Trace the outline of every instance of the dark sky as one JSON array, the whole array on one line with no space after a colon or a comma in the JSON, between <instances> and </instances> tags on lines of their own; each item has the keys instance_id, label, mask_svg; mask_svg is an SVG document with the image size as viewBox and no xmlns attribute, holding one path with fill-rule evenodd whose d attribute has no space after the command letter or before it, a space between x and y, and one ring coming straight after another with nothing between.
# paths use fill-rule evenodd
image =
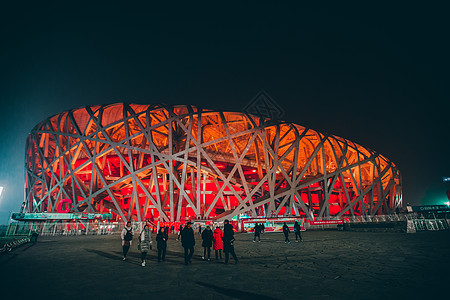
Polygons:
<instances>
[{"instance_id":1,"label":"dark sky","mask_svg":"<svg viewBox=\"0 0 450 300\"><path fill-rule=\"evenodd\" d=\"M445 200L447 187L442 181L442 176L450 176L448 115L450 54L448 7L428 4L415 5L410 2L391 4L310 4L266 4L260 1L234 5L228 2L203 5L170 3L166 6L126 4L118 5L107 2L103 5L78 6L58 3L42 4L21 3L15 6L3 6L0 10L0 98L2 103L0 122L0 184L6 187L0 202L0 224L6 222L9 210L18 211L23 199L25 139L29 131L39 122L54 114L77 107L115 102L189 104L217 109L239 111L261 90L267 91L286 112L286 120L346 138L379 152L398 165L403 175L404 203L418 204L442 204Z\"/></svg>"}]
</instances>

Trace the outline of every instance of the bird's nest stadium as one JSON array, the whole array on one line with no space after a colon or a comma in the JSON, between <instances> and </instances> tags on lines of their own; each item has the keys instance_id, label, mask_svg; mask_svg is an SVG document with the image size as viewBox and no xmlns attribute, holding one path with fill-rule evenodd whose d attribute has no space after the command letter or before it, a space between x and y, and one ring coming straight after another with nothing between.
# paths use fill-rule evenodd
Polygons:
<instances>
[{"instance_id":1,"label":"bird's nest stadium","mask_svg":"<svg viewBox=\"0 0 450 300\"><path fill-rule=\"evenodd\" d=\"M115 220L178 222L195 219L219 221L237 216L260 218L296 216L311 220L338 219L354 216L370 216L393 213L402 204L401 175L395 164L382 155L346 139L323 133L292 123L269 120L246 113L208 110L188 105L141 105L118 103L109 105L89 106L59 113L41 122L30 133L26 141L25 170L26 174L25 199L21 213L110 213Z\"/></svg>"}]
</instances>

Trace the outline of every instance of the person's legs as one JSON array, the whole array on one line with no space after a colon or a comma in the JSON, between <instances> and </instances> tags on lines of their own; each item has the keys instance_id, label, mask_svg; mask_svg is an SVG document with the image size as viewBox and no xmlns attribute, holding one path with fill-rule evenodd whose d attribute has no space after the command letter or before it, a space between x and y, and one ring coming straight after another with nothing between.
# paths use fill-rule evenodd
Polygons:
<instances>
[{"instance_id":1,"label":"person's legs","mask_svg":"<svg viewBox=\"0 0 450 300\"><path fill-rule=\"evenodd\" d=\"M210 260L211 250L211 248L209 247L207 247L207 259Z\"/></svg>"},{"instance_id":2,"label":"person's legs","mask_svg":"<svg viewBox=\"0 0 450 300\"><path fill-rule=\"evenodd\" d=\"M231 253L236 263L238 263L238 260L234 250L234 246L232 249L231 247Z\"/></svg>"},{"instance_id":3,"label":"person's legs","mask_svg":"<svg viewBox=\"0 0 450 300\"><path fill-rule=\"evenodd\" d=\"M207 249L206 248L208 247L203 247L204 249L204 253L202 259L205 259L206 257Z\"/></svg>"},{"instance_id":4,"label":"person's legs","mask_svg":"<svg viewBox=\"0 0 450 300\"><path fill-rule=\"evenodd\" d=\"M166 251L166 247L163 247L162 250L162 261L165 261Z\"/></svg>"},{"instance_id":5,"label":"person's legs","mask_svg":"<svg viewBox=\"0 0 450 300\"><path fill-rule=\"evenodd\" d=\"M228 264L229 256L229 255L228 251L224 251L225 255L225 264Z\"/></svg>"},{"instance_id":6,"label":"person's legs","mask_svg":"<svg viewBox=\"0 0 450 300\"><path fill-rule=\"evenodd\" d=\"M162 261L161 260L162 252L162 248L158 247L158 262Z\"/></svg>"},{"instance_id":7,"label":"person's legs","mask_svg":"<svg viewBox=\"0 0 450 300\"><path fill-rule=\"evenodd\" d=\"M215 250L215 257L217 261L218 259L218 254L219 250Z\"/></svg>"},{"instance_id":8,"label":"person's legs","mask_svg":"<svg viewBox=\"0 0 450 300\"><path fill-rule=\"evenodd\" d=\"M219 255L221 261L222 259L222 249L219 249Z\"/></svg>"},{"instance_id":9,"label":"person's legs","mask_svg":"<svg viewBox=\"0 0 450 300\"><path fill-rule=\"evenodd\" d=\"M146 263L145 260L147 253L148 252L145 251L141 252L141 264L144 268Z\"/></svg>"},{"instance_id":10,"label":"person's legs","mask_svg":"<svg viewBox=\"0 0 450 300\"><path fill-rule=\"evenodd\" d=\"M191 260L191 259L193 255L194 251L194 247L192 245L189 249L189 255L188 260L190 264Z\"/></svg>"},{"instance_id":11,"label":"person's legs","mask_svg":"<svg viewBox=\"0 0 450 300\"><path fill-rule=\"evenodd\" d=\"M189 261L188 256L188 247L184 247L184 254L185 264L187 265Z\"/></svg>"},{"instance_id":12,"label":"person's legs","mask_svg":"<svg viewBox=\"0 0 450 300\"><path fill-rule=\"evenodd\" d=\"M128 252L130 247L129 245L124 245L123 248L123 258L126 258Z\"/></svg>"}]
</instances>

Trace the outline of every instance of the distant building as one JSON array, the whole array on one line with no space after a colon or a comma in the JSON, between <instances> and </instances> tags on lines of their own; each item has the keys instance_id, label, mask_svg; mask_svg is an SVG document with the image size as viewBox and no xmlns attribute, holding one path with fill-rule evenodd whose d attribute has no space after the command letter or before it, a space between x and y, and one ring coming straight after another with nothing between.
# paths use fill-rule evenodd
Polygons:
<instances>
[{"instance_id":1,"label":"distant building","mask_svg":"<svg viewBox=\"0 0 450 300\"><path fill-rule=\"evenodd\" d=\"M26 172L25 203L21 213L59 212L66 213L112 213L112 219L182 222L186 219L210 219L221 220L244 215L254 217L298 216L310 219L324 219L350 216L386 214L393 213L402 203L401 175L395 164L380 154L343 138L318 132L300 125L281 121L265 122L259 117L240 112L215 111L187 105L139 105L119 103L108 105L83 107L60 113L41 122L31 131L27 139L25 168Z\"/></svg>"}]
</instances>

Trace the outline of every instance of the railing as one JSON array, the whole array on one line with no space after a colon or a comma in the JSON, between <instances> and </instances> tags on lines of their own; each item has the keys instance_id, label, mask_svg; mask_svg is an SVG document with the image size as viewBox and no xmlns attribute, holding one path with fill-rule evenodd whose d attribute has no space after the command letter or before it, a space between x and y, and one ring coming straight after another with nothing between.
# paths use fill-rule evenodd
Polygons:
<instances>
[{"instance_id":1,"label":"railing","mask_svg":"<svg viewBox=\"0 0 450 300\"><path fill-rule=\"evenodd\" d=\"M124 222L106 222L72 221L57 221L25 222L14 222L5 227L0 228L0 237L29 236L35 232L39 235L46 236L63 236L86 235L97 235L120 234L124 226ZM157 226L146 222L132 222L133 231L136 233L140 232L145 224L149 224L152 231L158 229Z\"/></svg>"},{"instance_id":2,"label":"railing","mask_svg":"<svg viewBox=\"0 0 450 300\"><path fill-rule=\"evenodd\" d=\"M367 222L388 222L405 221L409 218L407 214L394 214L392 215L386 215L366 216L362 216L346 217L344 218L346 222L354 223Z\"/></svg>"},{"instance_id":3,"label":"railing","mask_svg":"<svg viewBox=\"0 0 450 300\"><path fill-rule=\"evenodd\" d=\"M118 233L122 230L123 224L118 222L102 223L96 223L85 221L68 222L66 221L51 221L47 222L21 222L11 223L8 227L5 234L6 237L10 237L27 235L28 236L35 232L39 235L46 236L59 236L82 235L102 235Z\"/></svg>"},{"instance_id":4,"label":"railing","mask_svg":"<svg viewBox=\"0 0 450 300\"><path fill-rule=\"evenodd\" d=\"M15 248L21 245L30 241L30 237L28 236L23 236L21 237L4 237L0 238L0 253L10 252L11 251Z\"/></svg>"},{"instance_id":5,"label":"railing","mask_svg":"<svg viewBox=\"0 0 450 300\"><path fill-rule=\"evenodd\" d=\"M444 230L448 230L450 226L449 225L449 220L445 219L416 219L412 220L416 231L431 231Z\"/></svg>"}]
</instances>

